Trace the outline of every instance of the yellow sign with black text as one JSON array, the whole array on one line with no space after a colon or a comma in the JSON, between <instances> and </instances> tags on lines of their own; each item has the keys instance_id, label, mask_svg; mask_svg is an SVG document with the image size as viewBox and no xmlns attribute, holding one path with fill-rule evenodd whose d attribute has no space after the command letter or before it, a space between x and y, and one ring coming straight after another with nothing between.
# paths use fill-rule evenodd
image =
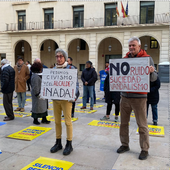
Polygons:
<instances>
[{"instance_id":1,"label":"yellow sign with black text","mask_svg":"<svg viewBox=\"0 0 170 170\"><path fill-rule=\"evenodd\" d=\"M43 157L40 157L25 167L20 170L69 170L74 164L74 163L66 161L55 159Z\"/></svg>"},{"instance_id":2,"label":"yellow sign with black text","mask_svg":"<svg viewBox=\"0 0 170 170\"><path fill-rule=\"evenodd\" d=\"M75 107L75 112L82 113L88 113L88 114L96 112L97 110L84 109L76 108Z\"/></svg>"},{"instance_id":3,"label":"yellow sign with black text","mask_svg":"<svg viewBox=\"0 0 170 170\"><path fill-rule=\"evenodd\" d=\"M93 121L88 124L88 125L95 126L105 127L114 128L120 128L120 123L118 122L105 121L93 120Z\"/></svg>"},{"instance_id":4,"label":"yellow sign with black text","mask_svg":"<svg viewBox=\"0 0 170 170\"><path fill-rule=\"evenodd\" d=\"M33 126L29 126L29 127L17 132L7 136L9 138L13 138L17 139L26 140L30 141L38 137L52 129L53 128L41 127Z\"/></svg>"},{"instance_id":5,"label":"yellow sign with black text","mask_svg":"<svg viewBox=\"0 0 170 170\"><path fill-rule=\"evenodd\" d=\"M23 112L14 112L14 116L17 117L24 118L22 117L27 117L31 116L31 113ZM0 115L6 115L6 113L0 113Z\"/></svg>"},{"instance_id":6,"label":"yellow sign with black text","mask_svg":"<svg viewBox=\"0 0 170 170\"><path fill-rule=\"evenodd\" d=\"M53 116L47 116L47 120L50 121L55 121ZM77 121L79 119L77 118L72 118L72 122ZM61 122L65 122L65 121L64 117L61 117Z\"/></svg>"}]
</instances>

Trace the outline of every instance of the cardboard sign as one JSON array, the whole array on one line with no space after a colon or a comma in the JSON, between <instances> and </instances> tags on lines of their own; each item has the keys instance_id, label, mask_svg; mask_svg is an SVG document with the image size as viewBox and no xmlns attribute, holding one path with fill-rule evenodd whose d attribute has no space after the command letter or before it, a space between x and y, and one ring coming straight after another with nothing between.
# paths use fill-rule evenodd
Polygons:
<instances>
[{"instance_id":1,"label":"cardboard sign","mask_svg":"<svg viewBox=\"0 0 170 170\"><path fill-rule=\"evenodd\" d=\"M68 100L74 100L75 98L76 89L77 77L77 69L43 69L42 79L41 92L41 96L46 99L51 99Z\"/></svg>"},{"instance_id":2,"label":"cardboard sign","mask_svg":"<svg viewBox=\"0 0 170 170\"><path fill-rule=\"evenodd\" d=\"M30 141L47 132L53 128L42 127L32 126L29 127L22 130L12 134L6 137L10 138L14 138L17 139L26 140Z\"/></svg>"},{"instance_id":3,"label":"cardboard sign","mask_svg":"<svg viewBox=\"0 0 170 170\"><path fill-rule=\"evenodd\" d=\"M52 116L47 116L47 120L50 121L55 121L54 117ZM77 121L79 119L77 118L72 118L72 122ZM61 122L65 122L65 118L63 117L61 117Z\"/></svg>"},{"instance_id":4,"label":"cardboard sign","mask_svg":"<svg viewBox=\"0 0 170 170\"><path fill-rule=\"evenodd\" d=\"M5 125L7 123L3 122L0 122L0 126Z\"/></svg>"},{"instance_id":5,"label":"cardboard sign","mask_svg":"<svg viewBox=\"0 0 170 170\"><path fill-rule=\"evenodd\" d=\"M25 167L20 170L69 170L74 164L74 163L66 161L55 159L48 158L44 157L40 157Z\"/></svg>"},{"instance_id":6,"label":"cardboard sign","mask_svg":"<svg viewBox=\"0 0 170 170\"><path fill-rule=\"evenodd\" d=\"M75 107L75 112L82 113L86 113L90 114L96 112L97 110L84 109L76 108Z\"/></svg>"},{"instance_id":7,"label":"cardboard sign","mask_svg":"<svg viewBox=\"0 0 170 170\"><path fill-rule=\"evenodd\" d=\"M88 125L95 126L107 127L112 128L120 128L120 122L117 122L105 121L93 120L93 121L88 124Z\"/></svg>"},{"instance_id":8,"label":"cardboard sign","mask_svg":"<svg viewBox=\"0 0 170 170\"><path fill-rule=\"evenodd\" d=\"M14 112L14 116L17 117L24 118L22 117L27 117L31 116L31 113L23 112ZM6 115L6 113L0 113L0 115Z\"/></svg>"},{"instance_id":9,"label":"cardboard sign","mask_svg":"<svg viewBox=\"0 0 170 170\"><path fill-rule=\"evenodd\" d=\"M149 92L150 90L150 71L149 67L150 63L150 58L148 57L141 57L139 58L131 58L115 59L111 59L109 60L110 66L110 71L109 69L110 75L110 91L114 91L131 92Z\"/></svg>"},{"instance_id":10,"label":"cardboard sign","mask_svg":"<svg viewBox=\"0 0 170 170\"><path fill-rule=\"evenodd\" d=\"M104 106L105 105L102 105L94 104L93 107L98 108L100 108ZM76 105L78 106L83 106L82 102L81 104ZM90 104L85 105L88 107L90 107Z\"/></svg>"},{"instance_id":11,"label":"cardboard sign","mask_svg":"<svg viewBox=\"0 0 170 170\"><path fill-rule=\"evenodd\" d=\"M156 136L163 137L164 135L164 127L162 126L148 125L149 135L152 136ZM139 128L138 128L136 133L139 134Z\"/></svg>"}]
</instances>

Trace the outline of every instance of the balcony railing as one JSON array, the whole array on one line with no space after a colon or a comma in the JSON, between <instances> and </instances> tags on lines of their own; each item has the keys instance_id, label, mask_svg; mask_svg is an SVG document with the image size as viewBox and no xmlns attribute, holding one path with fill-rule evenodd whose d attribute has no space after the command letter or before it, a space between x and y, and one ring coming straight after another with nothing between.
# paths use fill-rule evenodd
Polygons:
<instances>
[{"instance_id":1,"label":"balcony railing","mask_svg":"<svg viewBox=\"0 0 170 170\"><path fill-rule=\"evenodd\" d=\"M125 18L121 17L117 17L117 25L114 24L110 26L105 25L105 19L103 18L94 18L84 19L84 26L82 27L77 26L73 25L73 20L63 20L53 21L53 23L44 23L44 21L40 22L33 22L25 23L25 29L23 30L33 30L52 29L72 29L79 28L98 27L109 27L124 26L133 25L131 26L140 25L140 16L129 16ZM169 13L167 14L158 14L154 16L154 22L152 23L142 23L142 25L145 24L169 24L170 19L169 18ZM17 23L9 23L11 24L6 24L6 31L24 31L17 28L19 28ZM47 25L51 25L51 27L44 27Z\"/></svg>"}]
</instances>

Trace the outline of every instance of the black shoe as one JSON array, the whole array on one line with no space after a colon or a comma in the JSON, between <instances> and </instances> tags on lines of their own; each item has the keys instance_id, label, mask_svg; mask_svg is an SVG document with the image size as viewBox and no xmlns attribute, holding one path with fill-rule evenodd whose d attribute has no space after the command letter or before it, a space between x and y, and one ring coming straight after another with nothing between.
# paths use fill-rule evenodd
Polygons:
<instances>
[{"instance_id":1,"label":"black shoe","mask_svg":"<svg viewBox=\"0 0 170 170\"><path fill-rule=\"evenodd\" d=\"M141 151L140 156L139 154L139 159L142 160L146 160L148 155L148 151Z\"/></svg>"},{"instance_id":2,"label":"black shoe","mask_svg":"<svg viewBox=\"0 0 170 170\"><path fill-rule=\"evenodd\" d=\"M67 139L67 143L63 152L63 155L69 155L73 150L72 145L72 141L68 141Z\"/></svg>"},{"instance_id":3,"label":"black shoe","mask_svg":"<svg viewBox=\"0 0 170 170\"><path fill-rule=\"evenodd\" d=\"M37 125L40 125L40 121L39 123L37 118L36 120L35 117L33 123Z\"/></svg>"},{"instance_id":4,"label":"black shoe","mask_svg":"<svg viewBox=\"0 0 170 170\"><path fill-rule=\"evenodd\" d=\"M51 148L50 152L53 153L54 153L62 149L61 139L56 139L56 144Z\"/></svg>"},{"instance_id":5,"label":"black shoe","mask_svg":"<svg viewBox=\"0 0 170 170\"><path fill-rule=\"evenodd\" d=\"M61 116L64 117L64 115Z\"/></svg>"},{"instance_id":6,"label":"black shoe","mask_svg":"<svg viewBox=\"0 0 170 170\"><path fill-rule=\"evenodd\" d=\"M43 117L41 123L48 124L51 122L47 120L46 117Z\"/></svg>"},{"instance_id":7,"label":"black shoe","mask_svg":"<svg viewBox=\"0 0 170 170\"><path fill-rule=\"evenodd\" d=\"M129 146L122 146L124 145L120 146L120 147L117 151L117 153L123 153L130 150Z\"/></svg>"},{"instance_id":8,"label":"black shoe","mask_svg":"<svg viewBox=\"0 0 170 170\"><path fill-rule=\"evenodd\" d=\"M154 123L152 124L157 126L157 122L152 122Z\"/></svg>"},{"instance_id":9,"label":"black shoe","mask_svg":"<svg viewBox=\"0 0 170 170\"><path fill-rule=\"evenodd\" d=\"M72 114L72 118L74 118L74 114Z\"/></svg>"}]
</instances>

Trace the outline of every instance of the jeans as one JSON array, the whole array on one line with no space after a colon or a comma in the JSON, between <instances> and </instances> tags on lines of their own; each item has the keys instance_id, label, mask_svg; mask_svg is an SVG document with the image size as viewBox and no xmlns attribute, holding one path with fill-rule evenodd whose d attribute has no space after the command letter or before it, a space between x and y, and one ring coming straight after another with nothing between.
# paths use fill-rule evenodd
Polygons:
<instances>
[{"instance_id":1,"label":"jeans","mask_svg":"<svg viewBox=\"0 0 170 170\"><path fill-rule=\"evenodd\" d=\"M24 108L26 100L26 92L18 92L17 95L18 102L19 108Z\"/></svg>"},{"instance_id":2,"label":"jeans","mask_svg":"<svg viewBox=\"0 0 170 170\"><path fill-rule=\"evenodd\" d=\"M94 86L85 86L84 84L83 89L83 106L86 107L87 98L87 94L89 91L89 95L91 99L90 103L90 107L93 107L94 103L94 97L93 92Z\"/></svg>"},{"instance_id":3,"label":"jeans","mask_svg":"<svg viewBox=\"0 0 170 170\"><path fill-rule=\"evenodd\" d=\"M153 122L157 122L158 121L158 117L157 104L151 104L152 112ZM148 117L149 104L147 104L147 115Z\"/></svg>"},{"instance_id":4,"label":"jeans","mask_svg":"<svg viewBox=\"0 0 170 170\"><path fill-rule=\"evenodd\" d=\"M66 128L67 135L67 139L68 141L72 141L73 131L73 129L71 117L72 103L67 101L68 100L53 100L53 105L54 113L55 123L56 135L56 139L61 139L62 135L62 129L61 118L62 110L64 115Z\"/></svg>"},{"instance_id":5,"label":"jeans","mask_svg":"<svg viewBox=\"0 0 170 170\"><path fill-rule=\"evenodd\" d=\"M93 87L93 94L94 100L94 104L96 104L96 98L95 85ZM87 92L87 102L85 103L89 103L89 92Z\"/></svg>"}]
</instances>

